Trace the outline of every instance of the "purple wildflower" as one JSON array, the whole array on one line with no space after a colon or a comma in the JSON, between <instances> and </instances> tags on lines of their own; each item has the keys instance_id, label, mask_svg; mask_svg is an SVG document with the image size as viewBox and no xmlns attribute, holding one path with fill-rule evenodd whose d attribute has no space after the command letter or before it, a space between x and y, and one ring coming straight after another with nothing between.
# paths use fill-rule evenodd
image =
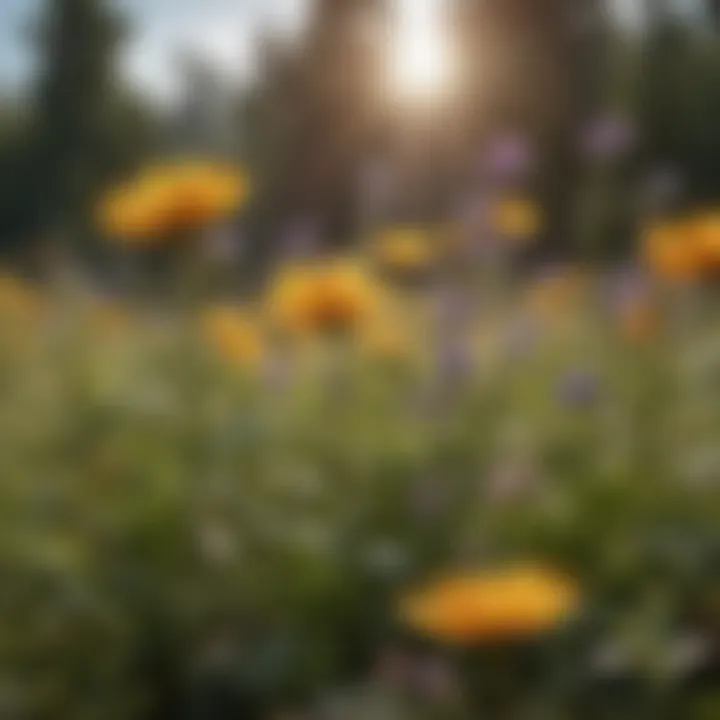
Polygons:
<instances>
[{"instance_id":1,"label":"purple wildflower","mask_svg":"<svg viewBox=\"0 0 720 720\"><path fill-rule=\"evenodd\" d=\"M608 280L606 294L607 304L611 310L621 311L634 306L646 299L650 291L648 280L638 269L633 267L623 269L613 274Z\"/></svg>"},{"instance_id":2,"label":"purple wildflower","mask_svg":"<svg viewBox=\"0 0 720 720\"><path fill-rule=\"evenodd\" d=\"M509 185L521 183L531 175L535 166L535 158L532 148L524 137L514 134L507 134L496 138L487 149L483 157L483 171L491 181L503 185Z\"/></svg>"}]
</instances>

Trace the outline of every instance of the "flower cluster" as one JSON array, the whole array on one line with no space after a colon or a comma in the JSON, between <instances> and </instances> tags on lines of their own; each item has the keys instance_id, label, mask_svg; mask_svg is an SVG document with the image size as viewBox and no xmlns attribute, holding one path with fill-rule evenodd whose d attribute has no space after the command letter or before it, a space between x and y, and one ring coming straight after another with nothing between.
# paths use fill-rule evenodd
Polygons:
<instances>
[{"instance_id":1,"label":"flower cluster","mask_svg":"<svg viewBox=\"0 0 720 720\"><path fill-rule=\"evenodd\" d=\"M242 174L232 167L202 162L178 162L167 165L147 168L128 183L110 192L99 207L98 218L101 229L109 236L142 246L154 244L203 228L227 217L243 203L248 193L248 183Z\"/></svg>"}]
</instances>

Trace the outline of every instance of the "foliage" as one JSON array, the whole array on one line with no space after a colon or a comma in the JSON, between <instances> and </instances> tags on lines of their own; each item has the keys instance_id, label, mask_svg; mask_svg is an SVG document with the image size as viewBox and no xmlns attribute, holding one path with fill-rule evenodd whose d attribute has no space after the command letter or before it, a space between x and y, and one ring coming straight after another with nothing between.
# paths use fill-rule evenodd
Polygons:
<instances>
[{"instance_id":1,"label":"foliage","mask_svg":"<svg viewBox=\"0 0 720 720\"><path fill-rule=\"evenodd\" d=\"M718 415L713 399L718 367L715 299L689 287L665 308L662 334L637 340L603 308L601 279L565 286L560 304L538 304L536 292L486 297L487 287L469 291L472 311L461 335L470 362L446 362L457 341L424 296L410 291L401 302L413 340L405 357L358 354L350 337L335 336L317 345L276 345L260 366L247 366L207 341L206 325L181 312L159 316L70 295L40 297L42 310L16 322L29 297L10 286L0 295L3 321L0 421L4 443L1 501L0 701L5 715L18 718L267 717L283 709L320 707L340 692L341 717L379 717L366 703L392 703L386 717L476 717L479 710L510 712L509 717L632 717L707 719L717 706L718 556L716 458ZM454 570L489 568L539 560L573 577L581 592L580 615L557 633L450 657L444 647L417 643L394 613L399 596L417 583ZM429 658L452 663L454 681L473 689L460 704L429 680L406 687L382 660L399 647L412 674Z\"/></svg>"},{"instance_id":2,"label":"foliage","mask_svg":"<svg viewBox=\"0 0 720 720\"><path fill-rule=\"evenodd\" d=\"M36 46L39 54L37 80L28 106L22 109L20 122L4 137L0 137L0 233L4 250L19 251L27 255L36 249L39 239L44 235L59 233L78 238L89 231L88 218L95 196L110 177L128 172L150 149L156 122L130 90L119 85L116 75L116 52L123 28L118 17L106 7L102 0L47 0L37 29Z\"/></svg>"}]
</instances>

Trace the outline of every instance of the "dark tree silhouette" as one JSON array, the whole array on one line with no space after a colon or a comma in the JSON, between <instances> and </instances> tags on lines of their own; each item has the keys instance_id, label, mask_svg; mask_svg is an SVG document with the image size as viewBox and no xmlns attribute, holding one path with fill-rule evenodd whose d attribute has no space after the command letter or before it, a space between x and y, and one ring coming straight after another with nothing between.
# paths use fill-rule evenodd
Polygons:
<instances>
[{"instance_id":1,"label":"dark tree silhouette","mask_svg":"<svg viewBox=\"0 0 720 720\"><path fill-rule=\"evenodd\" d=\"M41 53L39 82L36 88L36 158L38 205L41 211L38 218L44 228L58 226L68 231L76 232L83 226L89 197L96 191L105 152L109 143L109 102L114 91L113 60L121 29L119 23L102 0L48 0L39 33L38 43Z\"/></svg>"}]
</instances>

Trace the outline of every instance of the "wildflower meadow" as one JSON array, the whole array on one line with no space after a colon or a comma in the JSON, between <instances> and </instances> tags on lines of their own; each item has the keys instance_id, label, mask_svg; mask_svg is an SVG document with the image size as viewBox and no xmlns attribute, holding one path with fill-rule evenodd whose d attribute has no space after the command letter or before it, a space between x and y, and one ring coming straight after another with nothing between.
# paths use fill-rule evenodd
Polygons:
<instances>
[{"instance_id":1,"label":"wildflower meadow","mask_svg":"<svg viewBox=\"0 0 720 720\"><path fill-rule=\"evenodd\" d=\"M402 136L388 146L407 150L373 165L362 151L362 182L350 185L358 210L350 228L340 222L346 145L308 132L299 143L269 143L280 158L235 152L216 129L195 146L168 129L152 152L95 180L86 196L73 194L81 155L47 162L36 180L42 207L59 202L18 248L8 245L0 285L0 719L33 720L715 720L720 717L720 404L720 212L710 193L699 189L677 201L680 174L657 171L643 110L619 93L587 122L558 126L572 152L555 156L525 107L526 132L510 126L513 105L498 101L501 124L485 136L467 170L453 147ZM407 90L450 85L418 18L410 37L424 42L403 76ZM317 117L326 106L298 79L275 90L291 105L275 115L294 123L306 96ZM450 134L467 130L459 114L453 127L427 106L451 107L437 87L432 99L406 101ZM52 4L72 38L98 3ZM581 169L577 180L560 185L561 158ZM352 97L365 97L350 74L341 76ZM38 131L36 153L47 152L48 136ZM308 62L309 78L333 78ZM306 149L327 146L328 154L306 157ZM616 8L609 16L621 24L631 22ZM364 142L347 130L351 150Z\"/></svg>"}]
</instances>

